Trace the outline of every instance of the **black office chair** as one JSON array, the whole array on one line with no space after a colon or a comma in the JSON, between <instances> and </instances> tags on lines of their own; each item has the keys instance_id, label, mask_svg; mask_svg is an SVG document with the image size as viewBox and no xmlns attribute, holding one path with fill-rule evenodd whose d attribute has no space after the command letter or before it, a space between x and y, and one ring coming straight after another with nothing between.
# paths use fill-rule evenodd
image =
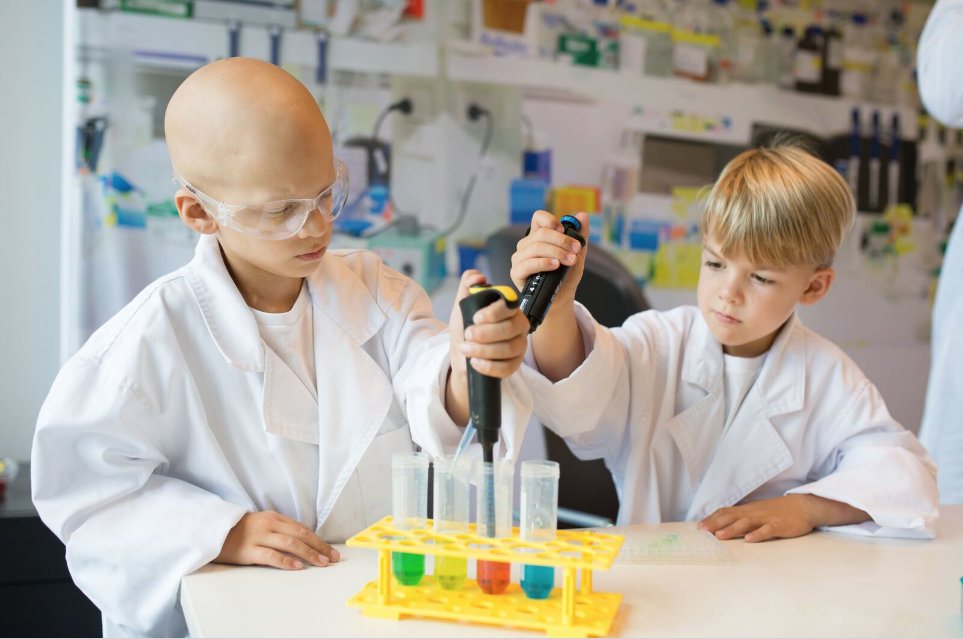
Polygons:
<instances>
[{"instance_id":1,"label":"black office chair","mask_svg":"<svg viewBox=\"0 0 963 639\"><path fill-rule=\"evenodd\" d=\"M619 504L611 474L602 460L582 461L570 451L563 439L543 426L548 458L559 463L566 480L559 483L560 524L567 523L578 525L578 513L586 513L612 521L616 520ZM585 270L576 293L576 299L586 307L600 324L610 327L619 326L631 315L648 309L649 305L635 279L619 261L601 247L593 245L588 252ZM511 257L528 227L524 225L515 225L502 228L488 238L486 245L493 283L510 283ZM562 517L566 509L573 517Z\"/></svg>"}]
</instances>

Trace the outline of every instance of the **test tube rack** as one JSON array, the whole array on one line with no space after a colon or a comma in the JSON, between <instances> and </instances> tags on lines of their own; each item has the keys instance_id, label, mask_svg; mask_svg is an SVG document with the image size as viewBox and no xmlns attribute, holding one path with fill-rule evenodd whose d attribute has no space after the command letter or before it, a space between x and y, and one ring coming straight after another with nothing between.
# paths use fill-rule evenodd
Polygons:
<instances>
[{"instance_id":1,"label":"test tube rack","mask_svg":"<svg viewBox=\"0 0 963 639\"><path fill-rule=\"evenodd\" d=\"M419 617L497 625L545 631L548 637L581 637L610 636L610 630L622 599L622 593L594 593L592 585L593 570L609 570L623 542L623 536L586 531L558 530L555 541L543 542L522 541L517 527L508 538L489 538L478 534L475 524L470 524L467 533L442 534L432 531L432 521L428 520L422 530L402 530L394 527L390 516L347 540L347 546L378 550L378 580L369 583L346 604L360 608L365 616L397 620L406 617ZM417 586L402 586L392 582L391 552L400 552L561 568L563 588L555 588L546 600L528 599L518 584L513 583L500 595L485 594L475 581L468 579L460 590L444 590L427 574ZM581 571L581 584L576 589L577 571Z\"/></svg>"}]
</instances>

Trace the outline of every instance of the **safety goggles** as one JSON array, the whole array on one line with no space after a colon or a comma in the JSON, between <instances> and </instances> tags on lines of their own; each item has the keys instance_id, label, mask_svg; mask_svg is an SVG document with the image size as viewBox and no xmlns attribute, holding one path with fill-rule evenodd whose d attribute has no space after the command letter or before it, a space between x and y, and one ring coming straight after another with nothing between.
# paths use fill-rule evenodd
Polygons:
<instances>
[{"instance_id":1,"label":"safety goggles","mask_svg":"<svg viewBox=\"0 0 963 639\"><path fill-rule=\"evenodd\" d=\"M215 217L219 224L233 229L241 233L268 240L282 240L290 238L300 232L312 211L318 210L330 224L344 208L348 193L348 170L341 161L336 159L336 176L334 182L315 197L310 199L292 199L278 200L256 205L234 205L219 201L201 192L177 174L172 175L172 182L181 186L192 193L207 213Z\"/></svg>"}]
</instances>

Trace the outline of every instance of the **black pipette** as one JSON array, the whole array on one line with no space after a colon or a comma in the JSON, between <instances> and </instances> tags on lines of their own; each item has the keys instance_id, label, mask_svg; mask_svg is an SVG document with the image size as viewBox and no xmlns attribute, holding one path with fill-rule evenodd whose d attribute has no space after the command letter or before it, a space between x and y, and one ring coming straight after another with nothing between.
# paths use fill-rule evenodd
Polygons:
<instances>
[{"instance_id":1,"label":"black pipette","mask_svg":"<svg viewBox=\"0 0 963 639\"><path fill-rule=\"evenodd\" d=\"M483 451L485 483L485 497L488 508L487 536L495 537L494 484L494 445L498 442L501 423L501 380L480 373L473 368L469 362L467 367L469 407L471 421L477 431L477 437ZM473 317L480 310L503 298L508 308L517 308L519 304L518 295L513 288L505 286L492 286L486 284L469 288L470 295L460 301L460 308L466 329L474 324Z\"/></svg>"},{"instance_id":2,"label":"black pipette","mask_svg":"<svg viewBox=\"0 0 963 639\"><path fill-rule=\"evenodd\" d=\"M522 294L521 309L530 322L530 333L534 332L544 320L570 267L561 263L557 270L538 273L529 277ZM581 225L577 218L567 215L561 218L561 222L565 235L574 239L584 248L586 241L580 234Z\"/></svg>"}]
</instances>

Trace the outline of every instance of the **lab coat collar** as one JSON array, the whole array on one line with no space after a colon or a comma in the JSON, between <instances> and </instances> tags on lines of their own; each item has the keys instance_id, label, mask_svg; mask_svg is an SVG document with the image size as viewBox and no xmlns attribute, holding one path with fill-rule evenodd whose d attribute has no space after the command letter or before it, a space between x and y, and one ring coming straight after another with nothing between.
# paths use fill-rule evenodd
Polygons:
<instances>
[{"instance_id":1,"label":"lab coat collar","mask_svg":"<svg viewBox=\"0 0 963 639\"><path fill-rule=\"evenodd\" d=\"M718 508L731 506L792 464L792 454L769 418L802 410L805 387L806 338L802 324L794 313L781 330L769 351L759 377L745 398L729 429L724 432L725 412L723 377L724 360L721 347L699 313L690 328L691 334L686 346L682 374L683 381L700 387L708 395L667 423L667 430L673 438L686 464L692 486L697 487L686 520L700 520Z\"/></svg>"},{"instance_id":2,"label":"lab coat collar","mask_svg":"<svg viewBox=\"0 0 963 639\"><path fill-rule=\"evenodd\" d=\"M387 316L380 306L367 285L356 272L347 266L339 256L330 254L322 259L320 267L307 279L308 287L316 309L320 310L354 340L359 345L364 343L378 332L387 320ZM394 300L402 293L403 281L385 280L383 284L396 290L379 292L383 295L387 294Z\"/></svg>"},{"instance_id":3,"label":"lab coat collar","mask_svg":"<svg viewBox=\"0 0 963 639\"><path fill-rule=\"evenodd\" d=\"M265 368L265 350L254 318L227 269L217 239L211 235L203 235L198 242L194 258L186 269L186 274L208 329L220 352L233 367L246 372L263 372ZM306 279L314 306L347 333L356 344L362 344L378 332L387 319L366 285L355 272L342 263L335 255L326 255L316 272Z\"/></svg>"},{"instance_id":4,"label":"lab coat collar","mask_svg":"<svg viewBox=\"0 0 963 639\"><path fill-rule=\"evenodd\" d=\"M207 327L220 352L231 365L244 372L263 372L265 364L264 349L254 317L230 275L224 262L219 243L214 235L202 235L198 242L193 260L184 270Z\"/></svg>"},{"instance_id":5,"label":"lab coat collar","mask_svg":"<svg viewBox=\"0 0 963 639\"><path fill-rule=\"evenodd\" d=\"M795 311L784 325L766 356L766 360L755 385L761 395L767 418L802 410L805 394L805 375L806 345L805 330ZM686 344L682 373L682 381L700 386L706 393L711 393L722 384L724 371L724 358L721 344L716 340L700 312L690 327L691 335Z\"/></svg>"}]
</instances>

